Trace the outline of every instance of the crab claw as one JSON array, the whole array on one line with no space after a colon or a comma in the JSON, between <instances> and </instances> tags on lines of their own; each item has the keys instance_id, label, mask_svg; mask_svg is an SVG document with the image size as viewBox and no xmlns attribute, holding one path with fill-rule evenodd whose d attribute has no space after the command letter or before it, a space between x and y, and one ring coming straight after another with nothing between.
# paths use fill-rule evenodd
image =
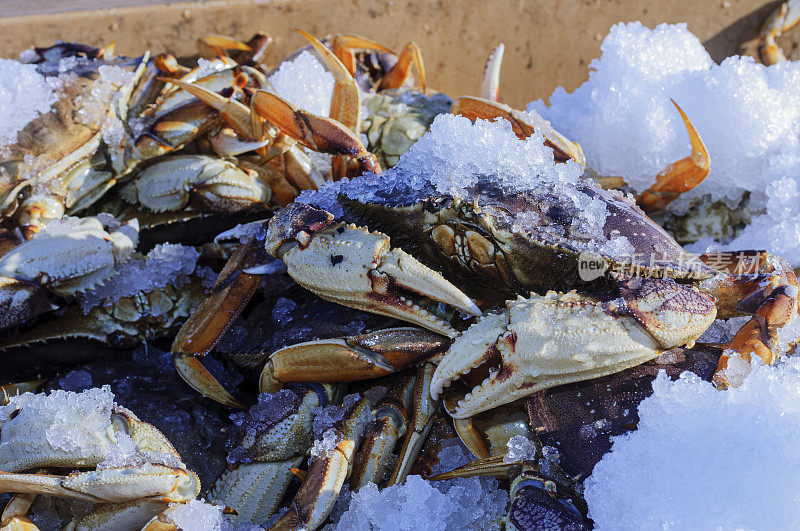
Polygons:
<instances>
[{"instance_id":1,"label":"crab claw","mask_svg":"<svg viewBox=\"0 0 800 531\"><path fill-rule=\"evenodd\" d=\"M349 337L318 340L293 345L274 352L262 372L260 383L260 392L276 392L282 383L295 382L336 382L369 379L388 375L404 367L430 358L446 350L450 342L438 334L423 330L408 327L404 328L391 328Z\"/></svg>"},{"instance_id":2,"label":"crab claw","mask_svg":"<svg viewBox=\"0 0 800 531\"><path fill-rule=\"evenodd\" d=\"M791 29L800 22L800 0L790 0L780 4L777 9L772 12L765 22L761 29L760 38L761 42L758 49L763 64L770 65L786 61L786 57L783 52L777 44L775 38L780 36L783 32Z\"/></svg>"},{"instance_id":3,"label":"crab claw","mask_svg":"<svg viewBox=\"0 0 800 531\"><path fill-rule=\"evenodd\" d=\"M545 136L545 145L553 149L555 160L559 162L565 162L571 158L585 168L585 157L579 144L570 141L563 135L554 129L550 123L533 111L523 112L512 108L505 104L476 97L462 96L452 105L450 113L465 116L471 120L482 119L492 120L498 118L503 118L510 122L514 133L521 139L529 138L535 131Z\"/></svg>"},{"instance_id":4,"label":"crab claw","mask_svg":"<svg viewBox=\"0 0 800 531\"><path fill-rule=\"evenodd\" d=\"M438 273L425 266L402 250L390 248L390 237L378 232L371 232L356 226L333 222L331 214L302 203L293 203L274 216L269 224L265 247L267 252L286 263L288 272L296 282L325 299L354 308L400 319L452 338L458 334L445 319L445 314L439 308L439 303L476 316L482 314L473 301Z\"/></svg>"},{"instance_id":5,"label":"crab claw","mask_svg":"<svg viewBox=\"0 0 800 531\"><path fill-rule=\"evenodd\" d=\"M688 133L692 150L690 155L669 165L656 176L656 182L637 197L637 204L648 213L655 213L663 211L666 205L677 199L680 195L698 186L706 177L710 170L710 158L707 150L702 140L690 120L674 100L671 100L680 114Z\"/></svg>"},{"instance_id":6,"label":"crab claw","mask_svg":"<svg viewBox=\"0 0 800 531\"><path fill-rule=\"evenodd\" d=\"M201 56L208 59L218 56L226 55L226 50L242 51L249 52L253 50L248 44L223 35L212 34L199 38L197 41L198 48Z\"/></svg>"},{"instance_id":7,"label":"crab claw","mask_svg":"<svg viewBox=\"0 0 800 531\"><path fill-rule=\"evenodd\" d=\"M491 102L499 102L499 79L502 60L504 52L504 44L500 43L489 56L486 63L482 77L481 84L480 97Z\"/></svg>"},{"instance_id":8,"label":"crab claw","mask_svg":"<svg viewBox=\"0 0 800 531\"><path fill-rule=\"evenodd\" d=\"M11 397L28 392L33 392L47 380L31 380L33 381L28 381L4 385L0 385L0 406L5 405L8 403Z\"/></svg>"},{"instance_id":9,"label":"crab claw","mask_svg":"<svg viewBox=\"0 0 800 531\"><path fill-rule=\"evenodd\" d=\"M343 124L335 119L318 116L296 107L291 103L272 93L258 90L251 97L251 107L260 116L276 127L283 133L309 149L334 155L345 155L355 160L357 173L370 172L381 172L380 167L375 156L364 148L363 144L353 132Z\"/></svg>"},{"instance_id":10,"label":"crab claw","mask_svg":"<svg viewBox=\"0 0 800 531\"><path fill-rule=\"evenodd\" d=\"M614 315L598 300L571 292L562 295L551 292L544 296L534 295L508 302L506 311L486 315L457 338L436 369L431 386L431 394L436 399L452 381L477 369L488 367L488 377L457 403L451 415L456 419L468 417L550 387L599 377L626 369L658 356L665 348L634 318L627 315Z\"/></svg>"}]
</instances>

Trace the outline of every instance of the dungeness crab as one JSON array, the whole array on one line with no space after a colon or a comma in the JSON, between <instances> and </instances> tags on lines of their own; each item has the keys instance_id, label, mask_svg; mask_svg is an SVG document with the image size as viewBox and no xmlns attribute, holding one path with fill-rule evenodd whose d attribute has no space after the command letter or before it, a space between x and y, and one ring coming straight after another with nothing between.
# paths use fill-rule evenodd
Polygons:
<instances>
[{"instance_id":1,"label":"dungeness crab","mask_svg":"<svg viewBox=\"0 0 800 531\"><path fill-rule=\"evenodd\" d=\"M735 350L747 361L753 352L769 363L797 340L796 333L784 334L784 325L796 322L797 280L784 260L758 252L756 271L744 276L716 270L689 254L624 195L607 191L580 177L581 167L573 162L556 163L540 136L518 141L507 124L439 117L439 128L412 149L405 163L388 172L369 175L305 196L276 215L258 239L269 253L285 262L292 278L324 298L354 307L399 318L456 339L439 364L430 389L435 398L454 380L484 366L485 379L450 412L461 419L548 387L610 374L652 359L669 348L692 344L718 316L757 314L732 340L720 364L717 382L727 383L726 362ZM462 334L453 327L437 304L478 316L481 312L467 294L492 305L533 292L530 297L507 301L502 311L489 312ZM216 341L218 330L200 329L201 342L191 322L183 330L194 330L194 335L179 334L174 347L178 353L201 353ZM450 137L474 147L495 134L503 154L481 153L479 160L453 160L481 148L469 147L457 156L447 152L458 148ZM411 250L443 274L434 271L391 244ZM241 274L229 288L235 295L248 280ZM534 143L551 157L542 164L540 155L531 155ZM385 233L373 232L347 222L366 224Z\"/></svg>"}]
</instances>

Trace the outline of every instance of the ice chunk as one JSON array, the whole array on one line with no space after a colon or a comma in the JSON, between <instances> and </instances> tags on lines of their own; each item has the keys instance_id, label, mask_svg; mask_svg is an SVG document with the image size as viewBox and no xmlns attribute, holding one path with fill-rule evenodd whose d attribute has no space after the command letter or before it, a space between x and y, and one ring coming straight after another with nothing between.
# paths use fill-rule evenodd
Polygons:
<instances>
[{"instance_id":1,"label":"ice chunk","mask_svg":"<svg viewBox=\"0 0 800 531\"><path fill-rule=\"evenodd\" d=\"M359 393L353 393L345 396L342 401L342 405L333 405L315 408L313 412L314 418L312 425L313 432L317 438L322 437L324 433L337 422L343 419L345 414L361 397Z\"/></svg>"},{"instance_id":2,"label":"ice chunk","mask_svg":"<svg viewBox=\"0 0 800 531\"><path fill-rule=\"evenodd\" d=\"M597 529L673 528L678 529L792 529L800 527L800 499L796 487L800 464L796 449L800 443L800 360L790 359L774 367L753 363L741 387L720 391L693 374L685 373L673 383L662 370L653 383L654 394L640 404L638 430L614 438L613 448L596 466L586 485L585 496Z\"/></svg>"},{"instance_id":3,"label":"ice chunk","mask_svg":"<svg viewBox=\"0 0 800 531\"><path fill-rule=\"evenodd\" d=\"M113 442L110 436L111 415L114 397L108 385L77 393L59 390L46 394L27 393L12 397L7 405L0 407L0 419L8 419L4 426L4 436L8 436L6 449L0 446L0 451L10 462L15 459L14 453L20 453L15 457L38 455L63 456L66 460L78 454L85 456L87 463L102 461L106 454L108 445ZM14 411L18 412L10 419Z\"/></svg>"},{"instance_id":4,"label":"ice chunk","mask_svg":"<svg viewBox=\"0 0 800 531\"><path fill-rule=\"evenodd\" d=\"M334 78L326 69L315 56L305 50L294 59L283 63L269 78L275 93L291 102L300 108L321 116L328 116L330 111L330 104L333 92Z\"/></svg>"},{"instance_id":5,"label":"ice chunk","mask_svg":"<svg viewBox=\"0 0 800 531\"><path fill-rule=\"evenodd\" d=\"M187 281L187 276L194 271L200 253L192 247L175 244L158 244L146 256L136 255L130 260L118 268L116 274L97 287L81 295L82 310L86 313L98 304L110 305L122 298L164 287L168 284L178 287ZM150 308L154 315L160 314L160 308Z\"/></svg>"},{"instance_id":6,"label":"ice chunk","mask_svg":"<svg viewBox=\"0 0 800 531\"><path fill-rule=\"evenodd\" d=\"M334 529L343 530L389 530L436 529L452 531L466 529L501 529L501 521L507 509L508 496L505 491L498 489L498 481L493 478L466 478L437 482L430 482L412 474L403 485L396 485L380 490L372 483L352 493L349 507L341 516ZM442 449L439 455L439 463L433 468L434 473L451 470L470 461L469 452L454 438L442 442Z\"/></svg>"},{"instance_id":7,"label":"ice chunk","mask_svg":"<svg viewBox=\"0 0 800 531\"><path fill-rule=\"evenodd\" d=\"M162 465L174 468L183 468L182 464L177 454L170 452L152 451L141 451L135 444L131 437L125 433L121 432L116 432L116 442L108 446L108 451L104 460L97 465L97 469L117 468L126 467L135 467L146 468L150 465Z\"/></svg>"},{"instance_id":8,"label":"ice chunk","mask_svg":"<svg viewBox=\"0 0 800 531\"><path fill-rule=\"evenodd\" d=\"M75 370L70 372L58 381L62 390L76 392L82 391L92 386L92 379L90 374L84 370Z\"/></svg>"},{"instance_id":9,"label":"ice chunk","mask_svg":"<svg viewBox=\"0 0 800 531\"><path fill-rule=\"evenodd\" d=\"M170 507L174 508L171 514L173 522L183 531L219 531L223 529L224 519L222 513L224 507L210 504L200 500L191 500L186 503L180 504L171 504Z\"/></svg>"},{"instance_id":10,"label":"ice chunk","mask_svg":"<svg viewBox=\"0 0 800 531\"><path fill-rule=\"evenodd\" d=\"M321 439L315 440L310 451L311 458L315 458L320 456L324 456L335 449L341 439L339 432L333 428L329 428L324 433Z\"/></svg>"},{"instance_id":11,"label":"ice chunk","mask_svg":"<svg viewBox=\"0 0 800 531\"><path fill-rule=\"evenodd\" d=\"M56 100L56 96L51 86L47 83L46 78L37 72L36 66L9 59L0 59L0 113L3 117L0 127L0 145L15 144L18 131L42 113L47 113ZM25 54L28 59L30 54Z\"/></svg>"},{"instance_id":12,"label":"ice chunk","mask_svg":"<svg viewBox=\"0 0 800 531\"><path fill-rule=\"evenodd\" d=\"M509 463L526 460L530 460L536 458L536 447L534 443L526 437L519 435L515 435L508 440L507 445L508 450L503 459L504 462Z\"/></svg>"},{"instance_id":13,"label":"ice chunk","mask_svg":"<svg viewBox=\"0 0 800 531\"><path fill-rule=\"evenodd\" d=\"M588 80L571 94L559 87L550 97L548 106L540 99L528 105L551 121L555 128L583 147L588 168L603 176L621 176L636 191L647 189L664 166L689 154L690 146L684 125L669 98L674 99L688 115L699 132L711 155L711 170L705 182L667 207L673 212L685 212L693 199L709 193L712 199L737 204L744 192L751 192L751 211L758 215L740 237L723 249L767 248L786 257L795 265L800 264L800 193L797 188L800 171L800 62L787 62L767 67L748 57L729 57L716 66L698 39L689 32L685 24L662 24L651 30L636 22L614 25L602 45L602 56L592 61Z\"/></svg>"}]
</instances>

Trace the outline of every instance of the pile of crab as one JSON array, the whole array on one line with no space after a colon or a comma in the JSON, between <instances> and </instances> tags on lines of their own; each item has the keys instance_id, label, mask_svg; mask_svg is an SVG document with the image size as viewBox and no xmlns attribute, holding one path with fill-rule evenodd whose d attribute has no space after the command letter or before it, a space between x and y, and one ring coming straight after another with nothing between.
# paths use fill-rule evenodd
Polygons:
<instances>
[{"instance_id":1,"label":"pile of crab","mask_svg":"<svg viewBox=\"0 0 800 531\"><path fill-rule=\"evenodd\" d=\"M318 528L326 523L345 489L402 484L414 473L435 481L493 475L509 493L508 508L483 524L518 529L591 527L580 481L609 446L608 440L572 445L581 426L602 421L614 435L635 427L637 406L658 370L692 370L721 388L740 385L755 357L769 363L791 352L800 338L796 274L784 259L760 250L693 256L650 218L709 174L710 156L689 118L674 104L687 130L692 152L653 177L653 185L637 197L587 176L582 150L535 113L519 111L497 102L501 47L488 60L480 97L463 96L455 101L427 89L420 51L412 42L398 54L366 38L348 35L319 40L301 31L310 44L268 69L269 37L259 34L245 44L216 35L199 40L204 57L190 70L168 55L120 57L112 50L65 43L26 52L25 60L56 88L56 103L21 129L14 144L2 146L0 184L0 326L8 373L21 377L1 388L0 432L0 492L13 493L0 516L2 529L34 529L37 497L74 500L46 507L72 528L182 528L193 514L206 514L208 527L223 527L222 508L236 524L283 529ZM220 404L206 409L224 428L228 452L225 470L209 466L199 479L174 447L190 448L197 465L213 452L195 440L174 441L115 401L109 389L15 395L38 388L15 363L49 375L48 368L23 360L47 349L50 363L69 340L90 341L74 355L99 380L112 371L96 353L151 344L169 344L175 372L187 385ZM330 80L317 95L285 93L281 70L310 56ZM742 317L743 325L722 343L694 345L716 318ZM454 437L474 457L466 465L444 472L438 458ZM179 398L162 397L164 410L193 396L185 385ZM212 351L223 359L222 368L209 366ZM168 372L161 360L145 370ZM201 491L214 509L196 500Z\"/></svg>"}]
</instances>

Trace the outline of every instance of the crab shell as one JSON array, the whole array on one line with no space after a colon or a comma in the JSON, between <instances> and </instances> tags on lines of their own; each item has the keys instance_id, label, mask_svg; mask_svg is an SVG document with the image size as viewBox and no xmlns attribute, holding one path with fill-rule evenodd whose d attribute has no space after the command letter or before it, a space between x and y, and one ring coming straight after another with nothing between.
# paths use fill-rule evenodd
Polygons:
<instances>
[{"instance_id":1,"label":"crab shell","mask_svg":"<svg viewBox=\"0 0 800 531\"><path fill-rule=\"evenodd\" d=\"M587 184L578 189L591 198L600 200L609 211L601 230L605 242L624 237L632 249L632 253L618 253L597 243L596 238L570 233L572 216L551 196L526 192L508 196L496 189L475 190L474 197L430 196L409 204L361 203L340 194L339 198L347 217L352 216L389 235L395 244L405 249L419 249L432 265L469 295L486 301L500 301L533 291L543 293L549 290L566 291L575 288L588 288L593 291L607 287L610 273L621 272L657 278L662 277L699 280L713 276L715 272L687 252L641 210L621 194L609 192ZM602 272L593 279L582 280L580 269L587 260L600 260Z\"/></svg>"}]
</instances>

